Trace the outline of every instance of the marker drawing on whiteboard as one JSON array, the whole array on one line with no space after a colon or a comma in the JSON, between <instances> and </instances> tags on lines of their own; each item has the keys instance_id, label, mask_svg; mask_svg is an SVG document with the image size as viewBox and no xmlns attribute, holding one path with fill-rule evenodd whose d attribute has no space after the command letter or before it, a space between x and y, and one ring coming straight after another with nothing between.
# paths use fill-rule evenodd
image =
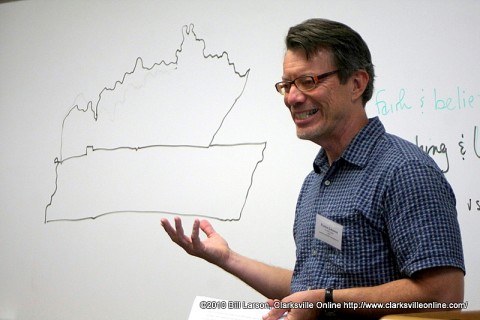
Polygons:
<instances>
[{"instance_id":1,"label":"marker drawing on whiteboard","mask_svg":"<svg viewBox=\"0 0 480 320\"><path fill-rule=\"evenodd\" d=\"M257 168L264 159L267 141L251 142L215 143L216 138L229 115L243 94L247 83L250 70L241 73L225 51L219 54L206 53L206 42L196 36L193 24L182 28L182 41L175 53L175 60L168 62L164 60L147 67L139 56L135 62L135 66L111 86L102 88L96 100L85 99L80 94L62 121L59 156L54 159L55 171L55 188L45 209L44 222L93 220L97 218L120 213L156 213L203 217L225 221L236 221L240 220L249 195Z\"/></svg>"}]
</instances>

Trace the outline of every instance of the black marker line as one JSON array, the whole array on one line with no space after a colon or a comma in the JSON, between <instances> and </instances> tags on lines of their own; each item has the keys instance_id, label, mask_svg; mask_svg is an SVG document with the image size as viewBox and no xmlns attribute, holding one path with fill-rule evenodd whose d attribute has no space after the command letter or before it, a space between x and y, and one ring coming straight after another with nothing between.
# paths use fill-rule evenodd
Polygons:
<instances>
[{"instance_id":1,"label":"black marker line","mask_svg":"<svg viewBox=\"0 0 480 320\"><path fill-rule=\"evenodd\" d=\"M186 216L194 216L208 218L223 221L238 221L240 220L250 192L253 182L254 175L259 165L264 159L264 154L267 144L266 142L251 142L231 144L213 144L214 139L222 127L226 118L230 113L237 102L243 94L248 81L249 69L243 74L237 71L235 64L231 62L229 57L228 52L224 51L220 54L206 54L206 44L204 39L200 39L193 30L195 25L191 24L189 26L185 25L182 28L182 40L179 48L175 52L175 60L168 62L164 60L153 64L149 67L145 67L142 57L137 57L134 67L129 71L125 72L120 80L115 81L113 87L105 87L99 92L95 107L92 100L88 101L85 110L80 108L76 103L67 113L63 119L61 128L60 157L54 158L55 170L55 186L49 202L45 208L44 223L63 221L76 221L91 220L108 215L125 212L142 213L159 213ZM87 156L88 150L95 151L115 151L125 149L134 150L138 151L143 149L161 147L170 147L174 148L179 147L205 148L216 147L231 147L241 145L264 145L262 152L262 158L256 164L250 178L250 184L247 190L242 207L237 218L226 219L213 216L198 214L185 214L175 212L157 211L149 211L127 210L107 212L94 216L76 219L59 219L47 220L47 214L48 208L52 205L53 199L58 189L58 166L66 161ZM63 158L63 134L65 127L65 123L67 119L73 111L92 112L94 120L98 122L98 107L101 101L103 94L108 91L114 91L119 85L123 85L127 77L135 73L138 68L147 71L151 71L156 67L163 65L167 66L172 65L178 65L179 55L182 52L185 41L185 34L189 35L191 32L194 36L196 41L202 42L203 46L202 54L205 59L213 58L220 59L226 57L229 66L233 67L233 71L241 78L245 78L245 83L240 93L235 99L233 103L222 119L219 126L213 135L211 140L208 146L188 145L151 145L134 147L128 146L124 146L112 148L96 148L93 146L86 146L85 153Z\"/></svg>"},{"instance_id":2,"label":"black marker line","mask_svg":"<svg viewBox=\"0 0 480 320\"><path fill-rule=\"evenodd\" d=\"M244 200L238 216L237 218L220 218L215 216L203 214L189 214L178 212L172 212L161 210L126 210L121 210L105 212L97 215L88 217L67 219L67 218L47 220L47 211L52 202L53 197L57 189L57 184L55 184L55 192L52 194L50 203L47 206L45 210L45 223L55 222L76 221L92 220L109 215L123 213L145 213L166 214L183 216L188 217L200 217L212 219L225 222L240 221L243 211L248 199L251 187L252 187L255 173L260 163L264 161L266 146L267 148L267 142L263 142L261 143L240 143L227 145L223 144L214 145L206 147L200 146L192 146L196 148L207 149L211 147L232 147L246 145L263 145L262 153L262 157L256 164L250 176L250 183L245 194ZM99 151L105 151L109 152L121 149L136 150L150 148L156 146L148 146L139 148L131 147L124 147L108 149L102 148L97 148L99 149L92 148L92 152ZM62 162L58 161L56 167L56 182L58 179L58 167ZM166 146L169 147L192 147L190 146L183 146L180 145L176 146ZM63 161L65 161L77 157L72 157ZM83 156L87 156L86 152Z\"/></svg>"}]
</instances>

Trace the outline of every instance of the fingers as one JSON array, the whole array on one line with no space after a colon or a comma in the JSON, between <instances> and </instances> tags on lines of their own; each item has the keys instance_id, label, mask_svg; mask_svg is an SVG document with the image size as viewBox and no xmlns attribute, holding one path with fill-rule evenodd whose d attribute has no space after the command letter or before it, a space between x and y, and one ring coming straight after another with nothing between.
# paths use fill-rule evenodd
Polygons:
<instances>
[{"instance_id":1,"label":"fingers","mask_svg":"<svg viewBox=\"0 0 480 320\"><path fill-rule=\"evenodd\" d=\"M184 232L181 219L179 217L175 217L174 219L176 231L176 233L179 239L183 238L184 236Z\"/></svg>"},{"instance_id":2,"label":"fingers","mask_svg":"<svg viewBox=\"0 0 480 320\"><path fill-rule=\"evenodd\" d=\"M268 305L272 308L267 314L263 315L262 320L269 320L284 319L282 316L284 315L286 310L280 309L275 308L274 305L275 303L281 301L277 299L268 299L267 301Z\"/></svg>"},{"instance_id":3,"label":"fingers","mask_svg":"<svg viewBox=\"0 0 480 320\"><path fill-rule=\"evenodd\" d=\"M198 246L202 243L201 242L199 235L199 231L200 221L197 219L195 219L193 224L191 238L192 243L194 247Z\"/></svg>"},{"instance_id":4,"label":"fingers","mask_svg":"<svg viewBox=\"0 0 480 320\"><path fill-rule=\"evenodd\" d=\"M197 218L193 224L191 237L186 236L184 230L181 219L180 217L175 217L174 220L175 228L171 225L167 218L161 218L161 224L164 229L167 233L173 242L177 243L177 244L186 249L193 244L194 247L199 245L201 242L199 232L200 226L200 222Z\"/></svg>"},{"instance_id":5,"label":"fingers","mask_svg":"<svg viewBox=\"0 0 480 320\"><path fill-rule=\"evenodd\" d=\"M288 310L284 309L280 309L272 308L267 314L262 317L262 320L271 320L288 319Z\"/></svg>"},{"instance_id":6,"label":"fingers","mask_svg":"<svg viewBox=\"0 0 480 320\"><path fill-rule=\"evenodd\" d=\"M227 243L220 235L216 233L211 224L206 220L195 219L193 223L191 234L188 236L185 234L181 219L178 217L174 217L174 227L169 223L167 219L161 219L161 224L173 242L182 248L189 254L203 259L207 261L218 265L225 262L229 255L229 248ZM200 230L206 234L207 239L201 239Z\"/></svg>"},{"instance_id":7,"label":"fingers","mask_svg":"<svg viewBox=\"0 0 480 320\"><path fill-rule=\"evenodd\" d=\"M174 240L176 232L170 224L168 220L166 218L162 218L161 220L161 224L164 229L169 236L172 240L172 241L176 241Z\"/></svg>"},{"instance_id":8,"label":"fingers","mask_svg":"<svg viewBox=\"0 0 480 320\"><path fill-rule=\"evenodd\" d=\"M184 232L181 220L179 217L175 217L174 219L175 229L166 218L162 218L161 220L161 224L164 229L167 233L173 242L174 242L183 247L184 247L185 243L186 242L190 242L186 236L185 237Z\"/></svg>"}]
</instances>

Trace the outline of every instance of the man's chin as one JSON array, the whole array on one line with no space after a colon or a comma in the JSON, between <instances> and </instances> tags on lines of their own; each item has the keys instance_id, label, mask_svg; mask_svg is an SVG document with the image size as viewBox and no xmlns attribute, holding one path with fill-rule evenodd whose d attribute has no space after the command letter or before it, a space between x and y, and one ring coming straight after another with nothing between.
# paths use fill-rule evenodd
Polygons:
<instances>
[{"instance_id":1,"label":"man's chin","mask_svg":"<svg viewBox=\"0 0 480 320\"><path fill-rule=\"evenodd\" d=\"M313 137L312 134L309 133L302 130L297 130L296 134L298 139L305 140L309 140L311 141Z\"/></svg>"}]
</instances>

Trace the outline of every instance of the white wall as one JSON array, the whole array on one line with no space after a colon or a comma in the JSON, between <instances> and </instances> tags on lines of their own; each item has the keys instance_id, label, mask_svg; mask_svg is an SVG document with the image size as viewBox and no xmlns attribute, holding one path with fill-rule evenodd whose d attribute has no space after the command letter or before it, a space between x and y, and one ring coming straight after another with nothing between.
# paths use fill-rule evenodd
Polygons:
<instances>
[{"instance_id":1,"label":"white wall","mask_svg":"<svg viewBox=\"0 0 480 320\"><path fill-rule=\"evenodd\" d=\"M479 77L480 29L477 24L480 1L404 1L400 4L383 1L219 1L19 1L0 4L0 139L3 151L0 160L0 319L186 319L195 295L230 299L264 301L262 297L231 276L200 260L188 256L170 242L159 225L160 217L173 217L158 208L106 215L93 220L45 222L48 205L57 187L54 159L61 157L63 122L74 105L80 102L97 101L103 88L110 88L134 67L139 56L147 67L162 61L174 61L181 42L183 25L194 24L195 34L205 42L205 54L219 54L225 51L240 73L250 72L244 90L215 137L214 144L267 142L263 161L257 166L243 211L231 213L238 221L223 222L212 220L215 227L237 251L275 265L294 267L294 251L291 230L296 199L303 178L309 170L317 149L316 145L296 139L293 126L273 85L280 78L284 37L289 27L311 17L324 17L344 22L360 32L370 46L377 72L376 91L367 109L370 116L380 115L388 130L426 147L437 146L439 152L431 155L444 170L456 193L467 269L465 299L472 309L480 309L479 292L480 283L477 227L480 223L480 96ZM182 110L197 106L203 95L208 94L207 102L222 94L240 92L221 82L202 80L194 62L184 72L177 89L164 88L166 96L182 98ZM121 199L115 193L122 187L138 184L134 177L101 185L76 184L79 197L65 200L66 210L78 210L85 216L96 216L80 200L90 186L111 192L89 202L95 204L113 195L112 205ZM122 105L149 83L154 73L144 72L137 88L132 81L122 101L111 102L116 108L109 119L116 122ZM228 186L209 202L212 213L221 208ZM145 102L165 107L164 95L140 98ZM86 133L84 126L75 127L75 121L69 128L72 138ZM198 204L198 199L188 198L178 190L178 203ZM123 163L115 162L104 170L126 168ZM197 131L203 132L205 121L198 121ZM185 217L186 229L190 228L193 217ZM92 136L115 135L112 131L100 132ZM145 125L140 123L132 129L145 130ZM173 129L181 120L170 121ZM384 104L393 112L384 113ZM212 76L203 70L206 80ZM99 124L89 118L89 125ZM95 171L93 176L101 176L101 171Z\"/></svg>"}]
</instances>

